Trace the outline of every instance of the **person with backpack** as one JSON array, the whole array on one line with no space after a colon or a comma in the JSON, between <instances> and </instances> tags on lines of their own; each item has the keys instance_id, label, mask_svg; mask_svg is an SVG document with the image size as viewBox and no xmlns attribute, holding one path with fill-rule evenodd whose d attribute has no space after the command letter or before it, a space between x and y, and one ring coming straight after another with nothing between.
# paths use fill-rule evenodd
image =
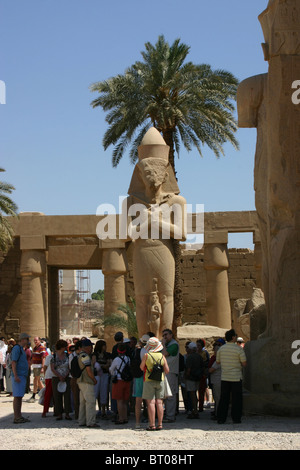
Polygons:
<instances>
[{"instance_id":1,"label":"person with backpack","mask_svg":"<svg viewBox=\"0 0 300 470\"><path fill-rule=\"evenodd\" d=\"M124 424L128 422L127 414L127 410L128 402L130 398L130 391L131 387L132 375L130 368L130 358L126 355L127 351L127 347L125 343L119 343L117 349L118 356L114 358L110 367L109 371L112 377L112 399L117 401L118 416L118 420L115 421L115 424Z\"/></svg>"},{"instance_id":2,"label":"person with backpack","mask_svg":"<svg viewBox=\"0 0 300 470\"><path fill-rule=\"evenodd\" d=\"M11 361L12 377L12 388L13 396L14 424L19 424L28 422L29 420L23 417L21 411L23 395L25 394L26 382L28 374L28 363L24 348L29 341L29 337L26 333L22 333L19 338L19 343L14 346L12 350L11 355L12 363Z\"/></svg>"},{"instance_id":3,"label":"person with backpack","mask_svg":"<svg viewBox=\"0 0 300 470\"><path fill-rule=\"evenodd\" d=\"M149 424L146 430L151 431L162 429L163 411L163 401L165 394L165 387L164 383L165 375L169 373L169 367L166 358L161 352L163 350L163 346L157 337L150 337L145 347L146 352L141 362L140 369L145 372L142 398L147 401L148 418ZM155 427L155 411L157 410L158 423Z\"/></svg>"}]
</instances>

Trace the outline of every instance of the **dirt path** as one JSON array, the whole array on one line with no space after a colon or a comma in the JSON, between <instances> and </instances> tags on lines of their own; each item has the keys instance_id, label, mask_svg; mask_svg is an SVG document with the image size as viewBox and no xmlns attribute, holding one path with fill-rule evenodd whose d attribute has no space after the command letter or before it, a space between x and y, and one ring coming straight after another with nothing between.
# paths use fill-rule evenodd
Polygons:
<instances>
[{"instance_id":1,"label":"dirt path","mask_svg":"<svg viewBox=\"0 0 300 470\"><path fill-rule=\"evenodd\" d=\"M31 422L20 425L13 424L12 399L1 392L0 399L0 423L1 433L0 450L107 450L116 451L147 450L157 452L164 450L170 453L174 451L219 450L300 450L300 418L291 418L248 416L244 417L241 424L233 424L229 418L227 424L219 425L211 419L209 409L200 414L200 420L189 420L181 408L175 423L165 424L163 431L149 432L145 430L147 424L140 430L135 430L135 419L131 414L128 424L119 426L110 421L99 420L100 429L92 429L78 426L77 421L56 421L51 411L46 419L41 418L42 407L38 402L32 403L25 402L31 395L25 395L22 410L24 416L29 418Z\"/></svg>"}]
</instances>

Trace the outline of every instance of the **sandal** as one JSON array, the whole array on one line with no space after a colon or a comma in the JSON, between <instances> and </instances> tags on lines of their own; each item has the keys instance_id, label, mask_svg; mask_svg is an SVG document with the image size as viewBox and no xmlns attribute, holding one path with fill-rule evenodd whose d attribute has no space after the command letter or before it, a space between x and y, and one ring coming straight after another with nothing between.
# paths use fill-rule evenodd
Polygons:
<instances>
[{"instance_id":1,"label":"sandal","mask_svg":"<svg viewBox=\"0 0 300 470\"><path fill-rule=\"evenodd\" d=\"M150 426L146 428L146 431L155 431L156 429L156 427L154 426Z\"/></svg>"},{"instance_id":2,"label":"sandal","mask_svg":"<svg viewBox=\"0 0 300 470\"><path fill-rule=\"evenodd\" d=\"M163 426L162 425L158 425L157 427L156 425L156 430L158 430L158 431L163 429Z\"/></svg>"},{"instance_id":3,"label":"sandal","mask_svg":"<svg viewBox=\"0 0 300 470\"><path fill-rule=\"evenodd\" d=\"M14 420L14 424L21 424L23 423L30 422L30 420L23 417L19 417L21 418L18 418Z\"/></svg>"}]
</instances>

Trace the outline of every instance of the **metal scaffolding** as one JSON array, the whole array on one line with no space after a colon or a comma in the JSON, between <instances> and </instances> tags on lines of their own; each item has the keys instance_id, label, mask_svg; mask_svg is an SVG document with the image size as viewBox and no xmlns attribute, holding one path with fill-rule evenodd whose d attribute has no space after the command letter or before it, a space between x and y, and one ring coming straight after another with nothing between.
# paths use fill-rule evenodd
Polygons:
<instances>
[{"instance_id":1,"label":"metal scaffolding","mask_svg":"<svg viewBox=\"0 0 300 470\"><path fill-rule=\"evenodd\" d=\"M67 314L68 309L70 310L76 308L76 315L74 318L73 322L77 324L76 328L80 334L81 327L81 323L86 321L90 319L89 310L84 307L88 305L86 301L91 298L90 287L90 272L86 270L76 270L74 287L70 289L64 287L63 271L61 269L59 272L59 281L60 303L60 324L62 328L63 319ZM64 297L65 297L71 300L65 301Z\"/></svg>"}]
</instances>

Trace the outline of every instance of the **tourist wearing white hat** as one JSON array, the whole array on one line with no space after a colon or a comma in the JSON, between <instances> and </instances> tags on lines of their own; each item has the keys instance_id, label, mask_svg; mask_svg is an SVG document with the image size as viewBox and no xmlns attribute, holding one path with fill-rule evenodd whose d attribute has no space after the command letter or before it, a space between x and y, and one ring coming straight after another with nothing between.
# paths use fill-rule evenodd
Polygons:
<instances>
[{"instance_id":1,"label":"tourist wearing white hat","mask_svg":"<svg viewBox=\"0 0 300 470\"><path fill-rule=\"evenodd\" d=\"M145 377L142 398L147 401L147 405L149 425L147 431L162 430L163 410L163 401L165 394L164 377L169 371L168 363L164 355L162 354L163 346L157 337L152 337L148 340L145 348L146 352L142 360L140 368L145 372ZM155 427L155 408L157 411L158 425ZM158 372L158 376L153 376L155 373L156 367L161 369Z\"/></svg>"}]
</instances>

